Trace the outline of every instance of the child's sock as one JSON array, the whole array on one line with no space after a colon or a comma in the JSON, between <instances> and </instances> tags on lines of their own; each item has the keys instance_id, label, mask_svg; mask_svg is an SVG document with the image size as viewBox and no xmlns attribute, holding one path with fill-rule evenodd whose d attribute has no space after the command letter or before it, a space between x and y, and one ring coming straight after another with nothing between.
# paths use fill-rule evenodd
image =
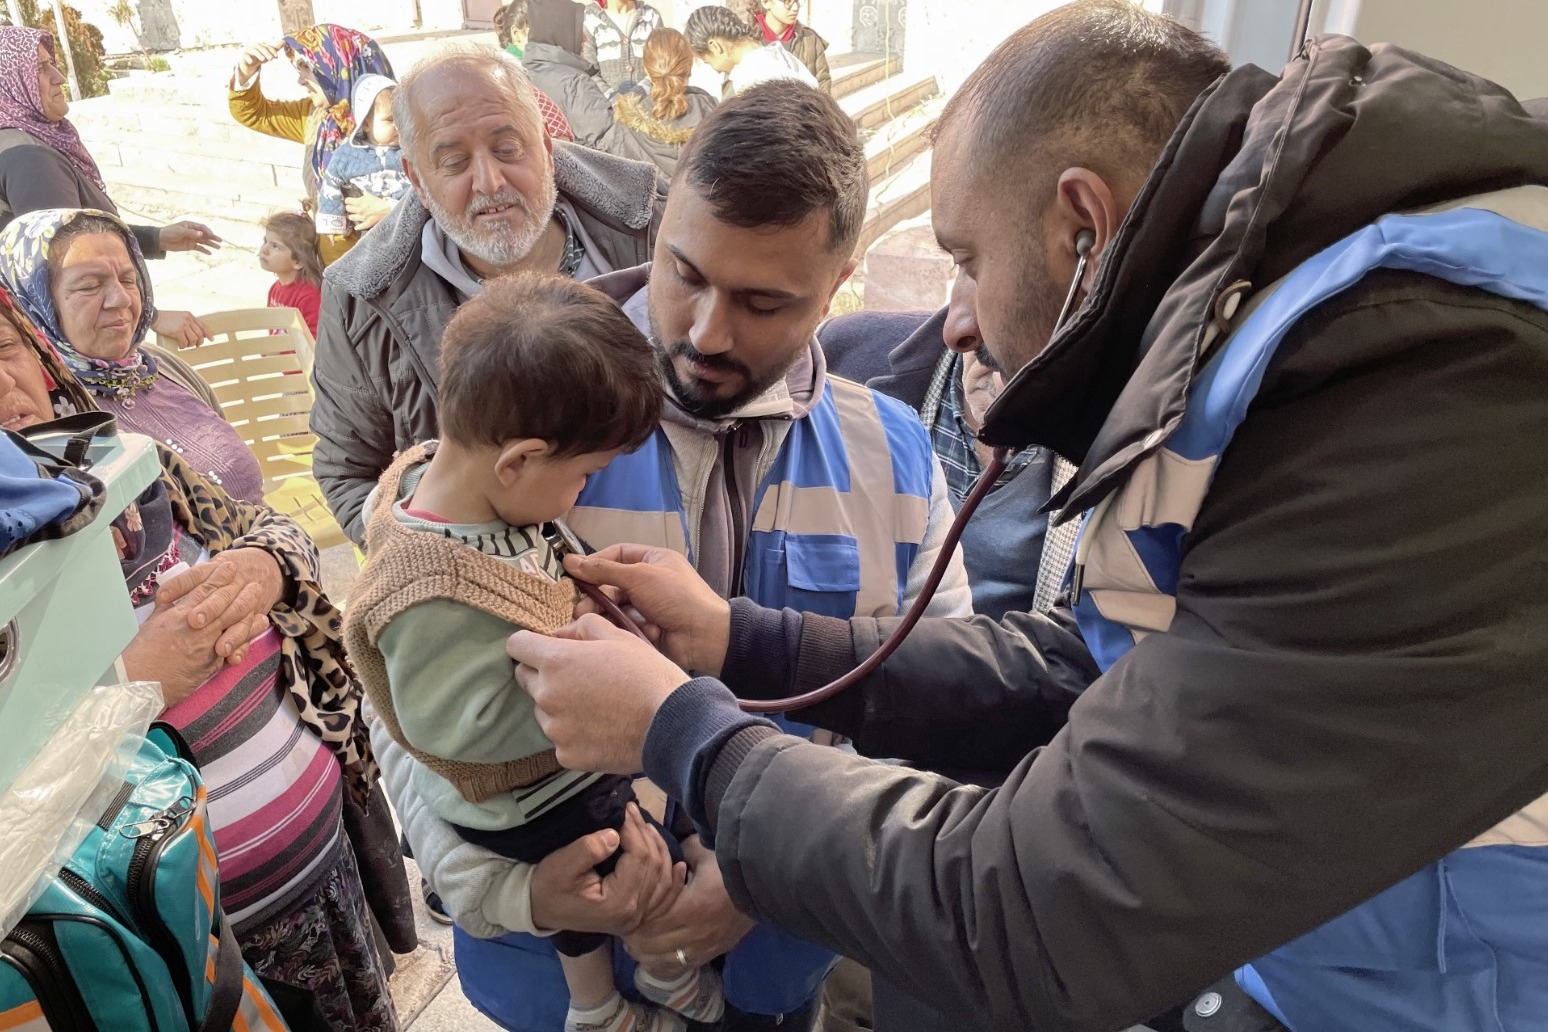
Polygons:
<instances>
[{"instance_id":1,"label":"child's sock","mask_svg":"<svg viewBox=\"0 0 1548 1032\"><path fill-rule=\"evenodd\" d=\"M724 1000L720 977L713 968L705 967L689 970L678 978L670 980L661 979L640 967L636 969L635 984L640 993L648 999L694 1022L711 1022L720 1020L724 1011Z\"/></svg>"},{"instance_id":2,"label":"child's sock","mask_svg":"<svg viewBox=\"0 0 1548 1032\"><path fill-rule=\"evenodd\" d=\"M628 1001L616 992L594 1008L583 1010L570 1006L565 1022L565 1032L686 1032L686 1024L672 1013Z\"/></svg>"}]
</instances>

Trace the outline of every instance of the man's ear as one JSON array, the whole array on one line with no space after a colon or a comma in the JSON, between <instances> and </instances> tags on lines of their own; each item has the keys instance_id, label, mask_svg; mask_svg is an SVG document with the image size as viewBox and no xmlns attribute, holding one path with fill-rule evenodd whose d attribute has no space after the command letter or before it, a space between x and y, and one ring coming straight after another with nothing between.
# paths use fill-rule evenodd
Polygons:
<instances>
[{"instance_id":1,"label":"man's ear","mask_svg":"<svg viewBox=\"0 0 1548 1032\"><path fill-rule=\"evenodd\" d=\"M506 442L500 449L496 459L495 473L502 486L510 488L530 466L533 462L547 456L552 450L549 444L541 439L531 438L523 438Z\"/></svg>"},{"instance_id":2,"label":"man's ear","mask_svg":"<svg viewBox=\"0 0 1548 1032\"><path fill-rule=\"evenodd\" d=\"M836 281L831 289L821 317L826 319L829 314L835 297L838 291L852 276L859 266L859 259L852 257L844 264Z\"/></svg>"},{"instance_id":3,"label":"man's ear","mask_svg":"<svg viewBox=\"0 0 1548 1032\"><path fill-rule=\"evenodd\" d=\"M402 160L404 172L421 203L428 207L428 198L414 164L408 156L404 153Z\"/></svg>"},{"instance_id":4,"label":"man's ear","mask_svg":"<svg viewBox=\"0 0 1548 1032\"><path fill-rule=\"evenodd\" d=\"M1082 288L1089 291L1100 263L1098 259L1106 247L1116 236L1126 216L1128 206L1120 200L1113 188L1100 174L1083 167L1071 167L1060 174L1052 208L1048 215L1047 224L1053 236L1052 241L1060 266L1073 271L1078 256L1076 242L1083 232L1089 231L1094 238L1089 254L1089 261L1082 280Z\"/></svg>"}]
</instances>

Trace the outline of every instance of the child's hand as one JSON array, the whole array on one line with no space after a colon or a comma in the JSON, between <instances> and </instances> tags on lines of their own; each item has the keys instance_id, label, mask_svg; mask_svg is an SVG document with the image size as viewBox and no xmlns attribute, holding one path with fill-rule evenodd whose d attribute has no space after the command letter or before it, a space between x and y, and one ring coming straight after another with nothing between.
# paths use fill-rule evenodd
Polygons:
<instances>
[{"instance_id":1,"label":"child's hand","mask_svg":"<svg viewBox=\"0 0 1548 1032\"><path fill-rule=\"evenodd\" d=\"M348 216L356 231L363 233L376 225L392 211L394 202L368 194L362 196L345 198L345 205Z\"/></svg>"}]
</instances>

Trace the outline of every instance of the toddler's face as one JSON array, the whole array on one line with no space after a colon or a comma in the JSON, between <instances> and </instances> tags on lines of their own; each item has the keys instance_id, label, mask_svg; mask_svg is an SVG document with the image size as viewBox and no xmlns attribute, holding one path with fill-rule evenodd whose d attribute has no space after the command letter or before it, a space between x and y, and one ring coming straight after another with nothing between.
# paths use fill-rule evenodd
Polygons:
<instances>
[{"instance_id":1,"label":"toddler's face","mask_svg":"<svg viewBox=\"0 0 1548 1032\"><path fill-rule=\"evenodd\" d=\"M376 147L389 147L398 145L398 134L392 110L392 102L395 89L389 88L381 91L373 102L367 134Z\"/></svg>"},{"instance_id":2,"label":"toddler's face","mask_svg":"<svg viewBox=\"0 0 1548 1032\"><path fill-rule=\"evenodd\" d=\"M613 450L553 458L538 458L528 462L520 474L502 494L497 510L502 520L516 526L539 524L560 518L570 511L590 475L606 467L623 450Z\"/></svg>"},{"instance_id":3,"label":"toddler's face","mask_svg":"<svg viewBox=\"0 0 1548 1032\"><path fill-rule=\"evenodd\" d=\"M277 275L298 271L302 266L296 261L292 252L286 245L277 239L273 233L266 233L264 241L258 253L260 265L264 270Z\"/></svg>"}]
</instances>

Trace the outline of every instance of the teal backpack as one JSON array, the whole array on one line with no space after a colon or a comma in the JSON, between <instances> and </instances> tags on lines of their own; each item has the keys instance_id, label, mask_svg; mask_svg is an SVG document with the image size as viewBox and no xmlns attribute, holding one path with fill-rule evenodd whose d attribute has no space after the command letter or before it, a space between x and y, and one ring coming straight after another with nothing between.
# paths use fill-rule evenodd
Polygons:
<instances>
[{"instance_id":1,"label":"teal backpack","mask_svg":"<svg viewBox=\"0 0 1548 1032\"><path fill-rule=\"evenodd\" d=\"M203 782L178 734L164 725L154 726L117 793L86 838L13 931L0 941L0 1030L71 1032L284 1032L286 1026L274 1004L245 962L220 907L218 871Z\"/></svg>"}]
</instances>

